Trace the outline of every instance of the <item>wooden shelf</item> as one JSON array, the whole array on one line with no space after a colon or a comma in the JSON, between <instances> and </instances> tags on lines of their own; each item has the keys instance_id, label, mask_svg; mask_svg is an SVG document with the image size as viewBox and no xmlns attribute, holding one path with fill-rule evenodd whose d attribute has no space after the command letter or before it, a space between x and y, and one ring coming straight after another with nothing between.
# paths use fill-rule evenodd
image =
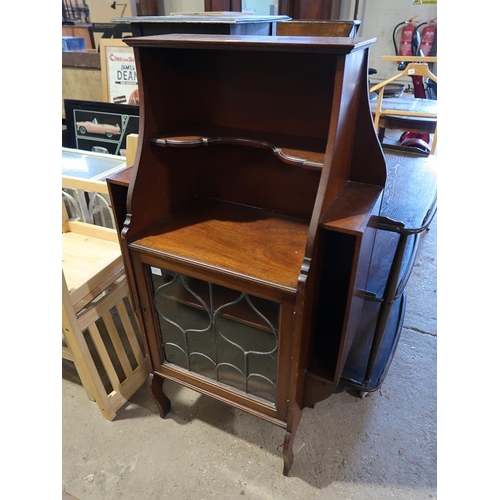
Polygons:
<instances>
[{"instance_id":1,"label":"wooden shelf","mask_svg":"<svg viewBox=\"0 0 500 500\"><path fill-rule=\"evenodd\" d=\"M374 208L381 201L382 188L379 186L355 182L348 182L335 201L330 207L321 221L321 227L325 229L338 231L350 234L362 234L365 230L370 221Z\"/></svg>"},{"instance_id":2,"label":"wooden shelf","mask_svg":"<svg viewBox=\"0 0 500 500\"><path fill-rule=\"evenodd\" d=\"M248 280L262 283L285 292L295 293L304 255L309 225L307 221L280 216L268 211L211 200L197 200L196 204L187 212L160 223L130 244L132 249L159 256L168 259L214 270L221 274L243 277Z\"/></svg>"}]
</instances>

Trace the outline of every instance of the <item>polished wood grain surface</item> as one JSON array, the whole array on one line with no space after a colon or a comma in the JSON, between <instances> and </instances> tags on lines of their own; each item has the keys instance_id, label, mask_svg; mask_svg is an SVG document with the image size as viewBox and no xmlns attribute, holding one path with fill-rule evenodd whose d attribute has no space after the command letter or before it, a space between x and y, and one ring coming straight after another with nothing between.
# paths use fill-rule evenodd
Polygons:
<instances>
[{"instance_id":1,"label":"polished wood grain surface","mask_svg":"<svg viewBox=\"0 0 500 500\"><path fill-rule=\"evenodd\" d=\"M428 212L433 208L437 201L438 172L437 167L437 157L432 155L428 157L419 157L409 154L387 153L386 158L389 175L384 191L380 216L387 217L404 225L405 231L419 231Z\"/></svg>"},{"instance_id":2,"label":"polished wood grain surface","mask_svg":"<svg viewBox=\"0 0 500 500\"><path fill-rule=\"evenodd\" d=\"M285 21L277 23L276 28L276 36L315 36L338 37L344 37L355 36L361 21L356 20L324 20L320 21L304 20L293 20L291 21Z\"/></svg>"},{"instance_id":3,"label":"polished wood grain surface","mask_svg":"<svg viewBox=\"0 0 500 500\"><path fill-rule=\"evenodd\" d=\"M307 221L282 217L267 211L212 201L197 203L196 209L156 226L145 235L132 243L131 248L140 249L173 259L199 265L221 273L241 276L289 291L295 291L303 258L308 229Z\"/></svg>"}]
</instances>

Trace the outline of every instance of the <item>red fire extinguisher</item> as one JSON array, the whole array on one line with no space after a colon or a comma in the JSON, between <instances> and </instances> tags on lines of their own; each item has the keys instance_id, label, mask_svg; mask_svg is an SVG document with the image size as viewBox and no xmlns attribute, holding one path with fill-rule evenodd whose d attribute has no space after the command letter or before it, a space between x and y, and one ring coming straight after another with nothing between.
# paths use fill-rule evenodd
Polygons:
<instances>
[{"instance_id":1,"label":"red fire extinguisher","mask_svg":"<svg viewBox=\"0 0 500 500\"><path fill-rule=\"evenodd\" d=\"M421 37L420 33L417 28L416 16L407 21L403 21L396 26L393 31L393 42L396 55L405 56L412 56L417 54L420 45ZM401 30L399 46L396 41L396 35L401 26L405 26ZM403 70L406 64L403 58L398 66L399 70Z\"/></svg>"},{"instance_id":2,"label":"red fire extinguisher","mask_svg":"<svg viewBox=\"0 0 500 500\"><path fill-rule=\"evenodd\" d=\"M420 54L424 56L437 56L437 18L434 18L425 25L421 32ZM425 93L424 98L433 99L437 99L437 84L429 80L427 83L427 87ZM430 63L429 66L430 70L434 72L434 63Z\"/></svg>"},{"instance_id":3,"label":"red fire extinguisher","mask_svg":"<svg viewBox=\"0 0 500 500\"><path fill-rule=\"evenodd\" d=\"M437 45L437 18L434 18L426 24L421 33L421 41L419 49L422 55L427 57L430 56L435 56L437 51L436 49Z\"/></svg>"}]
</instances>

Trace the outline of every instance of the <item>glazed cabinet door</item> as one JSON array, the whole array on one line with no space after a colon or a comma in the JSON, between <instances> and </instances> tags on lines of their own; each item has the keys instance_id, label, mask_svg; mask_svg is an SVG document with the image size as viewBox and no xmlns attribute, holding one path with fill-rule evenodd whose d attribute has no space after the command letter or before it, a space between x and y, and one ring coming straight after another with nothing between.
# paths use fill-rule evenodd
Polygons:
<instances>
[{"instance_id":1,"label":"glazed cabinet door","mask_svg":"<svg viewBox=\"0 0 500 500\"><path fill-rule=\"evenodd\" d=\"M169 263L144 254L136 253L132 257L139 287L139 297L153 369L157 373L250 412L273 421L283 427L278 421L286 421L287 395L289 335L293 307L291 303L257 295L244 289L226 285L215 277L198 270L187 269L174 262Z\"/></svg>"}]
</instances>

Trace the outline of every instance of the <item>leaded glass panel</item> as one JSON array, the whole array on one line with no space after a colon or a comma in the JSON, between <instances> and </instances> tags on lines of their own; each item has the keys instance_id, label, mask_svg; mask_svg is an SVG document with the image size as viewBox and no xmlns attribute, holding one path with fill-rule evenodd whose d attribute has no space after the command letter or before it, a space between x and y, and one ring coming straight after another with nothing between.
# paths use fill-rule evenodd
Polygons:
<instances>
[{"instance_id":1,"label":"leaded glass panel","mask_svg":"<svg viewBox=\"0 0 500 500\"><path fill-rule=\"evenodd\" d=\"M167 362L234 388L247 394L275 403L279 320L280 304L225 287L155 267L149 267L153 288L153 300L160 327L160 334L165 356Z\"/></svg>"}]
</instances>

